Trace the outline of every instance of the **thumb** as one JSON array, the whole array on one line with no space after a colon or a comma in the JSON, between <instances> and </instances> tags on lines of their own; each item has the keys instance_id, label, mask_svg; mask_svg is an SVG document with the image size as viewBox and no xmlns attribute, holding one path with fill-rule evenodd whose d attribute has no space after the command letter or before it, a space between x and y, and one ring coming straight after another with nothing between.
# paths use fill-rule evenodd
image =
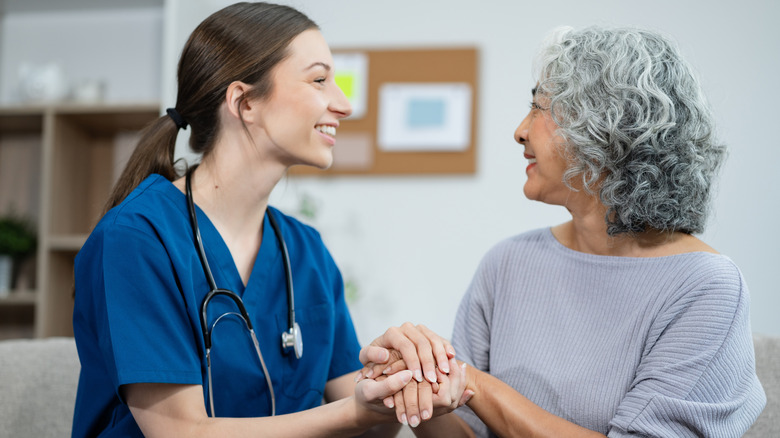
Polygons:
<instances>
[{"instance_id":1,"label":"thumb","mask_svg":"<svg viewBox=\"0 0 780 438\"><path fill-rule=\"evenodd\" d=\"M370 345L360 350L359 357L360 362L364 364L373 363L377 364L381 363L385 363L389 360L390 356L389 352L387 349L374 345Z\"/></svg>"},{"instance_id":2,"label":"thumb","mask_svg":"<svg viewBox=\"0 0 780 438\"><path fill-rule=\"evenodd\" d=\"M368 379L361 381L364 386L363 390L366 400L372 401L376 399L380 401L389 396L393 395L402 389L409 383L412 377L412 372L409 370L404 370L390 376L383 380L379 381Z\"/></svg>"}]
</instances>

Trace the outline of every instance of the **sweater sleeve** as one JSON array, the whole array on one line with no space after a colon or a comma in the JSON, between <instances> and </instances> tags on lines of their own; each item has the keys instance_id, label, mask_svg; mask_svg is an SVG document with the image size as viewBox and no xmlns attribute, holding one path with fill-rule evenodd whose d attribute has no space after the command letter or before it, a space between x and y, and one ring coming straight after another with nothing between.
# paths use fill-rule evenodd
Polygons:
<instances>
[{"instance_id":1,"label":"sweater sleeve","mask_svg":"<svg viewBox=\"0 0 780 438\"><path fill-rule=\"evenodd\" d=\"M481 371L490 372L490 334L493 309L492 295L494 288L496 263L502 258L494 251L483 259L470 285L461 301L456 316L453 333L452 340L458 359ZM489 437L489 429L468 406L463 406L455 411L471 428L477 437Z\"/></svg>"},{"instance_id":2,"label":"sweater sleeve","mask_svg":"<svg viewBox=\"0 0 780 438\"><path fill-rule=\"evenodd\" d=\"M737 437L743 435L760 413L766 403L766 397L755 373L755 361L749 319L749 297L746 285L736 266L730 263L725 267L721 265L693 274L688 288L680 292L655 321L649 335L634 381L610 423L609 437Z\"/></svg>"}]
</instances>

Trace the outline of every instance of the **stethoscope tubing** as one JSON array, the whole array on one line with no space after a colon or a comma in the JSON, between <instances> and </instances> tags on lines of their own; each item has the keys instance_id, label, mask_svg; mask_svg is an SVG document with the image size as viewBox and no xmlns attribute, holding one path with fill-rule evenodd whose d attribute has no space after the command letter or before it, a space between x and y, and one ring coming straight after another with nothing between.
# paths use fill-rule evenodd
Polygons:
<instances>
[{"instance_id":1,"label":"stethoscope tubing","mask_svg":"<svg viewBox=\"0 0 780 438\"><path fill-rule=\"evenodd\" d=\"M191 187L191 175L194 171L194 166L186 172L185 185L188 209L196 247L210 290L202 302L200 309L200 320L206 353L209 405L211 416L215 416L211 364L212 334L218 322L225 316L234 315L243 319L260 362L269 391L271 400L271 415L274 416L276 411L276 403L273 385L248 313L240 297L231 291L217 287L207 259L198 223ZM274 216L268 211L269 221L275 233L281 249L286 279L288 306L288 331L282 334L283 348L293 346L297 359L302 356L302 344L300 338L300 330L294 318L294 294L289 255L286 245ZM228 312L221 315L217 318L209 329L207 321L207 310L210 300L219 295L227 297L234 301L240 313ZM288 338L292 338L292 343L288 343Z\"/></svg>"},{"instance_id":2,"label":"stethoscope tubing","mask_svg":"<svg viewBox=\"0 0 780 438\"><path fill-rule=\"evenodd\" d=\"M266 365L254 330L247 325L248 330L254 347L260 361L266 382L269 389L271 402L271 416L275 416L276 406L275 394L272 382ZM210 411L212 417L216 416L213 397L213 389L211 366L211 348L210 345L206 347L207 370L209 403ZM242 316L233 312L228 312L219 316L212 325L208 336L213 332L218 322L224 317L230 315ZM245 320L245 324L249 320Z\"/></svg>"}]
</instances>

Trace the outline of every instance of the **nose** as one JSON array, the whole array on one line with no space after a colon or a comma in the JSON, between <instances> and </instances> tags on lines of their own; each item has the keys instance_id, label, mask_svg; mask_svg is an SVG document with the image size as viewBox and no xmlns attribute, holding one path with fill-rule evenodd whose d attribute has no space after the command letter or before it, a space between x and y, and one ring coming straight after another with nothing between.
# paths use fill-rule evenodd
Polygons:
<instances>
[{"instance_id":1,"label":"nose","mask_svg":"<svg viewBox=\"0 0 780 438\"><path fill-rule=\"evenodd\" d=\"M531 113L529 113L521 122L516 129L514 134L514 138L516 142L520 144L524 144L528 139L528 132L530 124L530 119Z\"/></svg>"},{"instance_id":2,"label":"nose","mask_svg":"<svg viewBox=\"0 0 780 438\"><path fill-rule=\"evenodd\" d=\"M346 96L339 86L334 81L332 89L335 91L332 94L329 106L329 110L335 113L338 118L343 118L347 117L352 114L352 108L351 104Z\"/></svg>"}]
</instances>

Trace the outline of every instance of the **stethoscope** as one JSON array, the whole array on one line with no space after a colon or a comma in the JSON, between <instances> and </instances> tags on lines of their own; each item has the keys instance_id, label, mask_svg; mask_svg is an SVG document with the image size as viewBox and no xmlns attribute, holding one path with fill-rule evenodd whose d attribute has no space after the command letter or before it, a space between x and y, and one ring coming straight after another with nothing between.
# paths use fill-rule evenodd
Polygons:
<instances>
[{"instance_id":1,"label":"stethoscope","mask_svg":"<svg viewBox=\"0 0 780 438\"><path fill-rule=\"evenodd\" d=\"M196 246L202 266L211 290L204 299L200 308L200 321L204 339L206 354L208 381L208 392L211 416L215 416L213 396L211 365L211 358L212 334L218 322L225 316L234 315L242 319L249 333L256 352L260 361L269 390L271 401L271 415L275 416L275 396L272 382L260 349L254 329L243 302L239 296L230 290L217 288L206 255L198 225L191 187L191 175L195 166L187 172L185 180L187 203ZM293 280L291 272L289 256L285 242L273 214L268 210L269 221L276 236L282 253L285 273L288 304L288 330L282 333L282 348L285 352L292 348L297 359L301 358L303 353L302 334L299 326L295 321ZM240 313L232 312L225 312L217 318L209 329L207 321L207 310L210 300L217 295L223 295L234 301Z\"/></svg>"}]
</instances>

